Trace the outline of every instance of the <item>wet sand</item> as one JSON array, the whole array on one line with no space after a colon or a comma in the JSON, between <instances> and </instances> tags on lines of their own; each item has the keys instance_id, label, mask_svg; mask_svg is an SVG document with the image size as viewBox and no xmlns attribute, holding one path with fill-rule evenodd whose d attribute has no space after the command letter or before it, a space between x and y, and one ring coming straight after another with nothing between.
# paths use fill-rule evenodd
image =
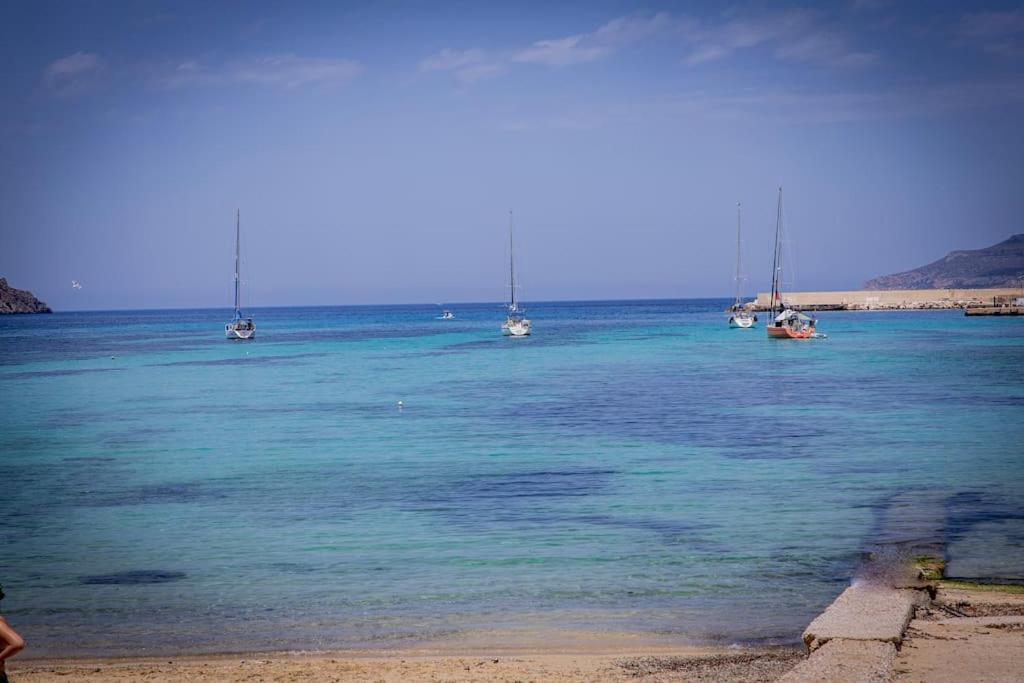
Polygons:
<instances>
[{"instance_id":1,"label":"wet sand","mask_svg":"<svg viewBox=\"0 0 1024 683\"><path fill-rule=\"evenodd\" d=\"M514 632L474 632L448 640L425 643L415 649L387 651L369 650L310 653L265 653L154 658L57 659L13 661L9 667L12 683L37 683L49 681L97 683L136 681L256 682L261 681L297 681L320 683L343 681L553 681L774 681L803 657L802 648L754 649L697 647L647 635L574 632Z\"/></svg>"}]
</instances>

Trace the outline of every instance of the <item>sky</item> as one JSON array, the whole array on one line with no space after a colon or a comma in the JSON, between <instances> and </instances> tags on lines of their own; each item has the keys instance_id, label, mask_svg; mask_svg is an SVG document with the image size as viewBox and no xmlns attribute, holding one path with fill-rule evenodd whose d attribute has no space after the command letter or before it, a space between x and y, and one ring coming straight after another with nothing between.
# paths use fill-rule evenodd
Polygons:
<instances>
[{"instance_id":1,"label":"sky","mask_svg":"<svg viewBox=\"0 0 1024 683\"><path fill-rule=\"evenodd\" d=\"M514 209L521 300L730 297L734 279L737 202L742 203L744 288L748 296L769 288L777 190L783 186L791 290L852 289L872 277L925 265L952 250L985 247L1024 230L1024 3L851 0L831 3L509 2L12 2L0 3L0 273L60 310L232 306L234 211L242 211L245 302L254 306L499 301L506 297L508 210Z\"/></svg>"}]
</instances>

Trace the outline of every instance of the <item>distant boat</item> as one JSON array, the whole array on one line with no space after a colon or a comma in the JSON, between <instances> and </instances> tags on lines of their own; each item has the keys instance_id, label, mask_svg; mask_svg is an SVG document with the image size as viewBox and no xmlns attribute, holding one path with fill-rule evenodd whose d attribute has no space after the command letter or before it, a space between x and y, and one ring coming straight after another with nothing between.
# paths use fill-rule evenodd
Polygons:
<instances>
[{"instance_id":1,"label":"distant boat","mask_svg":"<svg viewBox=\"0 0 1024 683\"><path fill-rule=\"evenodd\" d=\"M510 209L509 214L510 282L510 301L508 307L508 315L506 321L502 326L502 333L507 336L512 336L516 337L527 336L531 335L531 322L523 315L526 311L519 308L516 298L513 240L513 226L512 213Z\"/></svg>"},{"instance_id":2,"label":"distant boat","mask_svg":"<svg viewBox=\"0 0 1024 683\"><path fill-rule=\"evenodd\" d=\"M451 320L455 318L455 316L449 309L444 309L440 318L442 320Z\"/></svg>"},{"instance_id":3,"label":"distant boat","mask_svg":"<svg viewBox=\"0 0 1024 683\"><path fill-rule=\"evenodd\" d=\"M773 270L772 289L770 301L770 313L772 317L766 329L769 337L780 339L808 339L816 336L815 325L815 319L799 311L785 305L781 294L782 254L783 214L782 186L778 193L777 220L773 261Z\"/></svg>"},{"instance_id":4,"label":"distant boat","mask_svg":"<svg viewBox=\"0 0 1024 683\"><path fill-rule=\"evenodd\" d=\"M241 309L240 248L240 210L236 214L236 244L234 286L234 316L231 322L225 324L225 334L227 339L236 340L246 340L254 338L256 329L253 319L242 314Z\"/></svg>"},{"instance_id":5,"label":"distant boat","mask_svg":"<svg viewBox=\"0 0 1024 683\"><path fill-rule=\"evenodd\" d=\"M755 325L757 321L757 316L751 312L749 305L743 305L741 301L742 282L741 267L741 205L737 202L737 244L736 261L735 292L734 303L729 309L729 327L747 329Z\"/></svg>"}]
</instances>

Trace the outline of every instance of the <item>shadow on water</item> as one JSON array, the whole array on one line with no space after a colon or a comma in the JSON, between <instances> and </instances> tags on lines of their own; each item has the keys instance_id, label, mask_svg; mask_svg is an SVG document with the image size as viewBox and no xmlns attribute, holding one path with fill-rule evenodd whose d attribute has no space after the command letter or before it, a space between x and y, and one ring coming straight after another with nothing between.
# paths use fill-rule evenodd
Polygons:
<instances>
[{"instance_id":1,"label":"shadow on water","mask_svg":"<svg viewBox=\"0 0 1024 683\"><path fill-rule=\"evenodd\" d=\"M108 574L80 576L78 581L84 585L119 585L123 586L166 583L182 580L186 577L185 573L180 571L160 570L133 570Z\"/></svg>"}]
</instances>

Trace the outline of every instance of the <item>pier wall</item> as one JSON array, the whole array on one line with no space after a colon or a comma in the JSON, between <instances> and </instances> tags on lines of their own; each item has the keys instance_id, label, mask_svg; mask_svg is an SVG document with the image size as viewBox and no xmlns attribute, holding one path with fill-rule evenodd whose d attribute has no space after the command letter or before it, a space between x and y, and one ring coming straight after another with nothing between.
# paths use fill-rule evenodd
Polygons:
<instances>
[{"instance_id":1,"label":"pier wall","mask_svg":"<svg viewBox=\"0 0 1024 683\"><path fill-rule=\"evenodd\" d=\"M963 308L969 306L1000 306L1024 296L1021 288L994 288L990 289L933 289L911 290L874 290L783 293L783 299L787 304L806 310L882 310ZM758 293L755 306L759 310L767 310L770 302L770 293Z\"/></svg>"}]
</instances>

